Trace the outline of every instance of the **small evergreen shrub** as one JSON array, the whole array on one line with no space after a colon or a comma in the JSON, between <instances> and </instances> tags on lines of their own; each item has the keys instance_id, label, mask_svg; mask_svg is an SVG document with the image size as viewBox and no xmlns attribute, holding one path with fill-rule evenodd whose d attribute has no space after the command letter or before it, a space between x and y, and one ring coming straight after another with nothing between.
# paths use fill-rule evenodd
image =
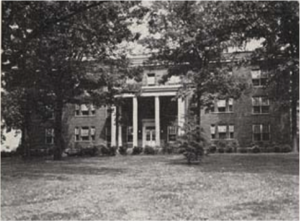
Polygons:
<instances>
[{"instance_id":1,"label":"small evergreen shrub","mask_svg":"<svg viewBox=\"0 0 300 221\"><path fill-rule=\"evenodd\" d=\"M163 154L172 154L173 152L173 148L174 150L173 146L172 146L169 144L165 144L163 147L163 151L162 149Z\"/></svg>"},{"instance_id":2,"label":"small evergreen shrub","mask_svg":"<svg viewBox=\"0 0 300 221\"><path fill-rule=\"evenodd\" d=\"M118 152L122 155L127 155L127 151L128 147L126 146L120 146Z\"/></svg>"},{"instance_id":3,"label":"small evergreen shrub","mask_svg":"<svg viewBox=\"0 0 300 221\"><path fill-rule=\"evenodd\" d=\"M219 147L218 150L219 153L224 153L225 151L224 147Z\"/></svg>"},{"instance_id":4,"label":"small evergreen shrub","mask_svg":"<svg viewBox=\"0 0 300 221\"><path fill-rule=\"evenodd\" d=\"M251 147L251 152L254 153L259 153L260 151L260 147L258 145L254 145L256 146Z\"/></svg>"},{"instance_id":5,"label":"small evergreen shrub","mask_svg":"<svg viewBox=\"0 0 300 221\"><path fill-rule=\"evenodd\" d=\"M91 147L82 148L81 150L82 154L80 155L85 156L95 156L99 154L99 151L97 147L95 146L89 146Z\"/></svg>"},{"instance_id":6,"label":"small evergreen shrub","mask_svg":"<svg viewBox=\"0 0 300 221\"><path fill-rule=\"evenodd\" d=\"M101 150L101 154L103 155L110 156L115 156L116 154L116 150L118 149L114 146L110 147L102 145L100 146Z\"/></svg>"},{"instance_id":7,"label":"small evergreen shrub","mask_svg":"<svg viewBox=\"0 0 300 221\"><path fill-rule=\"evenodd\" d=\"M240 148L239 147L238 152L243 153L247 153L247 149L245 148Z\"/></svg>"},{"instance_id":8,"label":"small evergreen shrub","mask_svg":"<svg viewBox=\"0 0 300 221\"><path fill-rule=\"evenodd\" d=\"M217 149L216 145L214 144L212 144L209 148L209 153L216 153Z\"/></svg>"},{"instance_id":9,"label":"small evergreen shrub","mask_svg":"<svg viewBox=\"0 0 300 221\"><path fill-rule=\"evenodd\" d=\"M154 155L155 153L155 148L154 148L150 146L146 146L144 149L144 154L149 155Z\"/></svg>"},{"instance_id":10,"label":"small evergreen shrub","mask_svg":"<svg viewBox=\"0 0 300 221\"><path fill-rule=\"evenodd\" d=\"M287 153L292 151L292 149L290 145L289 144L285 144L284 146L283 144L282 151L282 152Z\"/></svg>"},{"instance_id":11,"label":"small evergreen shrub","mask_svg":"<svg viewBox=\"0 0 300 221\"><path fill-rule=\"evenodd\" d=\"M227 146L225 149L225 152L228 153L232 153L233 152L233 148L231 146Z\"/></svg>"},{"instance_id":12,"label":"small evergreen shrub","mask_svg":"<svg viewBox=\"0 0 300 221\"><path fill-rule=\"evenodd\" d=\"M132 155L138 155L142 153L143 149L144 148L140 147L135 146L134 148L133 146Z\"/></svg>"},{"instance_id":13,"label":"small evergreen shrub","mask_svg":"<svg viewBox=\"0 0 300 221\"><path fill-rule=\"evenodd\" d=\"M276 153L280 153L281 149L279 145L275 145L274 148L274 152Z\"/></svg>"}]
</instances>

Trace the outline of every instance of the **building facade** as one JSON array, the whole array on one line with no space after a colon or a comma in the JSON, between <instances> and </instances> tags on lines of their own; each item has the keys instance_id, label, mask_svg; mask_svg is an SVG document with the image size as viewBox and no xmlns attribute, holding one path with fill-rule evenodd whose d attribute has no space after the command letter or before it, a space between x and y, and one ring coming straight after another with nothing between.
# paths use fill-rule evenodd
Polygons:
<instances>
[{"instance_id":1,"label":"building facade","mask_svg":"<svg viewBox=\"0 0 300 221\"><path fill-rule=\"evenodd\" d=\"M155 65L144 65L140 93L124 93L116 97L120 100L117 106L96 108L92 105L68 105L64 113L65 130L65 144L69 147L99 145L122 146L126 145L130 147L139 146L143 147L148 146L157 147L175 142L178 136L184 133L183 129L190 106L189 97L183 98L176 96L181 85L181 78L173 76L164 83L160 83L163 75L167 74L167 67ZM250 86L238 99L215 100L213 108L205 109L201 111L202 126L207 138L211 142L219 140L237 140L241 147L246 147L255 142L274 143L290 143L290 115L289 110L285 111L278 109L280 105L267 96L265 88L268 76L258 64L233 68L228 74L244 78ZM54 136L53 129L46 127L44 135L44 141L46 145L53 145ZM132 66L141 66L147 57L141 56L133 59Z\"/></svg>"}]
</instances>

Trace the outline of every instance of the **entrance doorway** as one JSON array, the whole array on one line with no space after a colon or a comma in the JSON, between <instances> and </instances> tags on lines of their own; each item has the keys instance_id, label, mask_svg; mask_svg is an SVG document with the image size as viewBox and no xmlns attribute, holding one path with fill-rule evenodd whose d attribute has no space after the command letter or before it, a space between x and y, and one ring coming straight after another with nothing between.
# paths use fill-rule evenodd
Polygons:
<instances>
[{"instance_id":1,"label":"entrance doorway","mask_svg":"<svg viewBox=\"0 0 300 221\"><path fill-rule=\"evenodd\" d=\"M154 147L156 143L155 136L155 127L153 126L146 126L145 130L146 136L145 142L145 146L150 146Z\"/></svg>"},{"instance_id":2,"label":"entrance doorway","mask_svg":"<svg viewBox=\"0 0 300 221\"><path fill-rule=\"evenodd\" d=\"M154 119L144 119L142 120L143 124L143 134L142 145L143 147L148 146L156 147L156 139L155 124Z\"/></svg>"}]
</instances>

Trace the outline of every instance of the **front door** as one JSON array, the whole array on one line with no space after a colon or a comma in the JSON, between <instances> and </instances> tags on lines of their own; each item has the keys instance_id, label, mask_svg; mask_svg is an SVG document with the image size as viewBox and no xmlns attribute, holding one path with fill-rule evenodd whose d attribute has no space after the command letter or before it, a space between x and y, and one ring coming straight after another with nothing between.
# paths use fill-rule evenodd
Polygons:
<instances>
[{"instance_id":1,"label":"front door","mask_svg":"<svg viewBox=\"0 0 300 221\"><path fill-rule=\"evenodd\" d=\"M150 146L154 147L156 143L155 140L155 127L153 126L146 126L145 129L145 146Z\"/></svg>"}]
</instances>

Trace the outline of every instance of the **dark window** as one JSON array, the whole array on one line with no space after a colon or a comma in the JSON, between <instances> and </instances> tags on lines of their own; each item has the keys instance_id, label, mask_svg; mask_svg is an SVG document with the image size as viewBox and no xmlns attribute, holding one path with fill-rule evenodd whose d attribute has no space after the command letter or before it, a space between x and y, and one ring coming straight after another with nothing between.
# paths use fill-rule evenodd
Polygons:
<instances>
[{"instance_id":1,"label":"dark window","mask_svg":"<svg viewBox=\"0 0 300 221\"><path fill-rule=\"evenodd\" d=\"M261 70L257 69L255 69L251 71L252 81L253 86L257 87L258 86L265 86L267 83L267 79L268 77L266 73L265 72L261 72Z\"/></svg>"},{"instance_id":2,"label":"dark window","mask_svg":"<svg viewBox=\"0 0 300 221\"><path fill-rule=\"evenodd\" d=\"M269 125L261 124L255 124L257 125L253 125L253 140L256 141L269 141L270 139L270 127Z\"/></svg>"},{"instance_id":3,"label":"dark window","mask_svg":"<svg viewBox=\"0 0 300 221\"><path fill-rule=\"evenodd\" d=\"M127 128L127 142L133 142L133 127L131 126Z\"/></svg>"},{"instance_id":4,"label":"dark window","mask_svg":"<svg viewBox=\"0 0 300 221\"><path fill-rule=\"evenodd\" d=\"M269 113L269 99L265 97L252 97L252 101L253 113L258 114L264 114Z\"/></svg>"},{"instance_id":5,"label":"dark window","mask_svg":"<svg viewBox=\"0 0 300 221\"><path fill-rule=\"evenodd\" d=\"M177 127L175 126L168 126L168 140L171 141L176 141L177 129Z\"/></svg>"},{"instance_id":6,"label":"dark window","mask_svg":"<svg viewBox=\"0 0 300 221\"><path fill-rule=\"evenodd\" d=\"M45 143L48 144L53 144L54 142L54 129L52 128L49 128L45 129Z\"/></svg>"}]
</instances>

